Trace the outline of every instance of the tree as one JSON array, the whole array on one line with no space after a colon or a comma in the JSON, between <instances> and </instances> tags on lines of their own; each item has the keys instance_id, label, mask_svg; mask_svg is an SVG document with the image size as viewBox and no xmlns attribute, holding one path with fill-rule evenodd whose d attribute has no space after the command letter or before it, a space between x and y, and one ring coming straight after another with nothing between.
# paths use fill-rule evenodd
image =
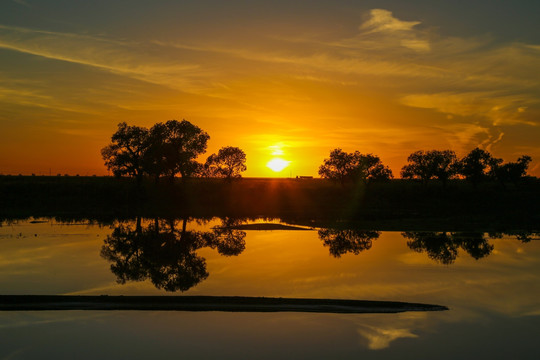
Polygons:
<instances>
[{"instance_id":1,"label":"tree","mask_svg":"<svg viewBox=\"0 0 540 360\"><path fill-rule=\"evenodd\" d=\"M318 172L321 177L341 181L342 183L350 177L353 170L353 161L352 154L347 153L338 148L331 151L329 159L325 159L323 165L321 165Z\"/></svg>"},{"instance_id":2,"label":"tree","mask_svg":"<svg viewBox=\"0 0 540 360\"><path fill-rule=\"evenodd\" d=\"M129 126L124 122L118 124L118 129L111 137L112 142L101 150L102 156L108 169L112 171L115 176L131 176L136 178L139 184L145 171L144 166L144 160L148 146L148 129L136 126Z\"/></svg>"},{"instance_id":3,"label":"tree","mask_svg":"<svg viewBox=\"0 0 540 360\"><path fill-rule=\"evenodd\" d=\"M202 165L196 162L195 158L205 152L209 135L198 127L185 120L179 121L171 120L164 123L157 123L149 130L143 127L129 126L124 122L120 123L117 130L112 137L112 143L102 149L101 153L107 167L117 176L122 176L126 175L135 177L139 183L145 173L155 177L156 181L164 174L174 178L179 172L184 179L199 171Z\"/></svg>"},{"instance_id":4,"label":"tree","mask_svg":"<svg viewBox=\"0 0 540 360\"><path fill-rule=\"evenodd\" d=\"M206 161L205 168L209 176L222 177L229 179L241 177L241 173L247 169L246 164L246 155L240 148L228 146L220 149L217 154L210 155Z\"/></svg>"},{"instance_id":5,"label":"tree","mask_svg":"<svg viewBox=\"0 0 540 360\"><path fill-rule=\"evenodd\" d=\"M512 182L515 186L519 180L525 176L528 168L529 164L533 159L529 156L525 155L518 158L517 162L510 162L505 164L501 164L502 160L499 162L495 162L491 170L491 175L501 183L504 188L506 182Z\"/></svg>"},{"instance_id":6,"label":"tree","mask_svg":"<svg viewBox=\"0 0 540 360\"><path fill-rule=\"evenodd\" d=\"M474 149L461 160L459 166L459 173L472 183L475 188L478 183L489 178L489 174L492 172L492 168L497 166L503 160L496 159L488 152L477 147Z\"/></svg>"},{"instance_id":7,"label":"tree","mask_svg":"<svg viewBox=\"0 0 540 360\"><path fill-rule=\"evenodd\" d=\"M380 161L369 169L368 178L369 180L378 181L387 181L393 178L393 174L391 170L388 166L384 166Z\"/></svg>"},{"instance_id":8,"label":"tree","mask_svg":"<svg viewBox=\"0 0 540 360\"><path fill-rule=\"evenodd\" d=\"M331 151L329 158L324 160L324 164L319 167L319 175L324 178L339 180L342 184L348 180L355 182L373 180L387 180L393 177L391 170L383 165L379 157L372 154L368 154L364 155L357 151L353 153L347 153L338 148Z\"/></svg>"},{"instance_id":9,"label":"tree","mask_svg":"<svg viewBox=\"0 0 540 360\"><path fill-rule=\"evenodd\" d=\"M183 179L189 177L198 169L199 165L195 162L196 157L205 152L209 135L198 127L185 120L180 121L174 120L169 120L165 124L159 123L153 126L150 131L152 142L156 147L154 160L155 172L159 172L167 175L173 178L179 173Z\"/></svg>"},{"instance_id":10,"label":"tree","mask_svg":"<svg viewBox=\"0 0 540 360\"><path fill-rule=\"evenodd\" d=\"M403 178L416 179L420 179L424 185L430 180L434 178L439 179L445 187L448 180L457 174L458 168L458 162L456 154L450 150L445 150L441 151L437 150L424 151L420 150L410 154L406 161L410 162L402 168L401 175Z\"/></svg>"},{"instance_id":11,"label":"tree","mask_svg":"<svg viewBox=\"0 0 540 360\"><path fill-rule=\"evenodd\" d=\"M167 146L165 142L168 135L168 131L164 123L156 123L149 131L147 141L148 147L143 160L145 171L151 176L155 178L156 184L159 180L159 178L167 173L167 169L169 165L167 162L168 160L166 156L167 151Z\"/></svg>"}]
</instances>

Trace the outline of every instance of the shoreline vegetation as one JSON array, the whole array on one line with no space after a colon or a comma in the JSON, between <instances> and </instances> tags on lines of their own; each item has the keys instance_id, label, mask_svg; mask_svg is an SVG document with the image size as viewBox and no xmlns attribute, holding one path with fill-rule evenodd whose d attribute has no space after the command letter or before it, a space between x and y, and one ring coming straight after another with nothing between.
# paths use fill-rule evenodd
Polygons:
<instances>
[{"instance_id":1,"label":"shoreline vegetation","mask_svg":"<svg viewBox=\"0 0 540 360\"><path fill-rule=\"evenodd\" d=\"M54 310L130 310L163 311L214 311L237 312L301 312L324 313L395 313L413 311L444 311L449 309L445 306L405 302L383 301L323 299L285 298L257 297L216 296L90 296L67 295L0 295L0 311L31 311Z\"/></svg>"},{"instance_id":2,"label":"shoreline vegetation","mask_svg":"<svg viewBox=\"0 0 540 360\"><path fill-rule=\"evenodd\" d=\"M485 182L475 187L465 180L449 180L445 185L434 182L427 185L415 180L395 179L383 182L357 183L341 183L325 179L255 178L242 178L230 180L214 178L177 178L157 184L149 178L140 183L131 178L61 176L0 176L0 221L45 217L51 217L67 221L90 220L106 223L119 219L133 219L138 216L150 218L208 218L217 217L240 218L277 218L288 224L315 227L352 227L381 230L484 230L540 230L540 179L532 177L523 178L517 185L502 187L496 182Z\"/></svg>"}]
</instances>

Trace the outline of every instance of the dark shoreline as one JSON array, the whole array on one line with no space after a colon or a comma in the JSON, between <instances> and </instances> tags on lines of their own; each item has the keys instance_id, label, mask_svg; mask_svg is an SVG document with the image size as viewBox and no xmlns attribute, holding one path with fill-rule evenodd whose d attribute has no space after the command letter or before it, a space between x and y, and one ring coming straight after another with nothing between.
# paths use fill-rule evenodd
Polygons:
<instances>
[{"instance_id":1,"label":"dark shoreline","mask_svg":"<svg viewBox=\"0 0 540 360\"><path fill-rule=\"evenodd\" d=\"M540 230L540 178L527 178L517 185L509 185L504 188L498 183L484 183L475 188L465 180L453 180L445 187L435 181L426 186L414 181L397 179L381 183L341 184L321 179L240 179L229 182L222 179L178 179L173 183L163 180L159 185L149 180L139 188L133 179L103 177L0 176L0 221L45 217L68 222L86 220L106 224L118 220L129 220L139 216L147 218L204 218L223 217L243 219L268 218L280 219L287 224L315 227L351 227L381 230L436 230L459 231L472 230L495 231Z\"/></svg>"},{"instance_id":2,"label":"dark shoreline","mask_svg":"<svg viewBox=\"0 0 540 360\"><path fill-rule=\"evenodd\" d=\"M255 297L205 296L85 296L63 295L0 295L0 311L86 310L133 310L156 311L214 311L237 312L303 312L326 313L396 313L410 311L441 311L448 310L446 306L403 302L356 300L321 299L281 298Z\"/></svg>"}]
</instances>

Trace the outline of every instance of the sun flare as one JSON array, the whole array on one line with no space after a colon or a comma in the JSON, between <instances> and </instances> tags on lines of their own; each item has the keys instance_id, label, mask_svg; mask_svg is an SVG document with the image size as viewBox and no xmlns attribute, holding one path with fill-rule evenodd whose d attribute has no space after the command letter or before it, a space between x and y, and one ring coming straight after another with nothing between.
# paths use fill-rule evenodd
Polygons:
<instances>
[{"instance_id":1,"label":"sun flare","mask_svg":"<svg viewBox=\"0 0 540 360\"><path fill-rule=\"evenodd\" d=\"M291 162L280 158L273 158L265 165L270 169L275 172L280 172L289 166L290 163Z\"/></svg>"}]
</instances>

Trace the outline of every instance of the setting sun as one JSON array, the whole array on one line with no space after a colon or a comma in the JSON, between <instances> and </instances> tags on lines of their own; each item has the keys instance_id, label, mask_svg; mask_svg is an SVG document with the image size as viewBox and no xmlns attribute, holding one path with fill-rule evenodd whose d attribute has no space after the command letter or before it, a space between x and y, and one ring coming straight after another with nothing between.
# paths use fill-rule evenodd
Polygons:
<instances>
[{"instance_id":1,"label":"setting sun","mask_svg":"<svg viewBox=\"0 0 540 360\"><path fill-rule=\"evenodd\" d=\"M84 357L164 357L184 353L186 358L292 357L357 359L398 358L407 352L409 358L497 358L540 359L535 333L540 326L540 25L540 0L410 1L291 0L253 1L0 0L0 358Z\"/></svg>"},{"instance_id":2,"label":"setting sun","mask_svg":"<svg viewBox=\"0 0 540 360\"><path fill-rule=\"evenodd\" d=\"M291 162L280 158L274 158L267 163L266 166L275 172L280 172L286 168L287 168L290 163Z\"/></svg>"}]
</instances>

